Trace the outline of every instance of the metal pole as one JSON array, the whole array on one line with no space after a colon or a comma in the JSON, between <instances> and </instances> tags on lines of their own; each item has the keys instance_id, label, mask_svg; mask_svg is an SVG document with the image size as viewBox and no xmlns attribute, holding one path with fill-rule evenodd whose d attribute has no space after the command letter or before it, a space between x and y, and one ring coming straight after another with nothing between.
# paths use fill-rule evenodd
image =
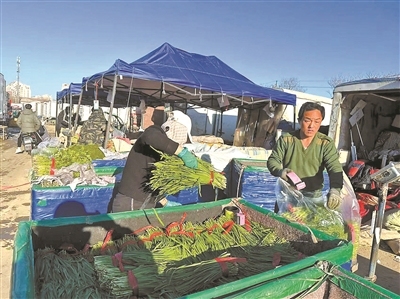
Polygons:
<instances>
[{"instance_id":1,"label":"metal pole","mask_svg":"<svg viewBox=\"0 0 400 299\"><path fill-rule=\"evenodd\" d=\"M83 95L83 87L82 87L79 97L78 103L77 106L76 118L75 119L73 129L73 133L74 135L77 128L78 124L79 114L81 103Z\"/></svg>"},{"instance_id":2,"label":"metal pole","mask_svg":"<svg viewBox=\"0 0 400 299\"><path fill-rule=\"evenodd\" d=\"M116 91L117 77L119 76L116 74L115 73L114 78L112 93L112 100L110 104L109 115L107 124L106 128L106 132L104 142L104 146L103 144L104 149L106 149L109 138L110 129L112 121L112 114L114 103Z\"/></svg>"},{"instance_id":3,"label":"metal pole","mask_svg":"<svg viewBox=\"0 0 400 299\"><path fill-rule=\"evenodd\" d=\"M381 236L382 225L384 216L386 202L388 189L388 183L384 183L380 189L378 193L379 197L379 201L378 212L376 217L375 226L373 237L372 248L371 252L370 261L369 273L367 279L373 282L375 282L377 278L375 274L378 255L379 247Z\"/></svg>"}]
</instances>

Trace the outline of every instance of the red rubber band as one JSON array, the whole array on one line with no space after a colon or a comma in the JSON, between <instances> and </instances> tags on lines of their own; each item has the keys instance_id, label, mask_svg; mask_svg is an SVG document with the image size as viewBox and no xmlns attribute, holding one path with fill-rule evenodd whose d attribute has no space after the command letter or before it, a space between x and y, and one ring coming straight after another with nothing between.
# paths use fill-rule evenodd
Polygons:
<instances>
[{"instance_id":1,"label":"red rubber band","mask_svg":"<svg viewBox=\"0 0 400 299\"><path fill-rule=\"evenodd\" d=\"M54 162L56 162L54 157L52 157L51 160L51 164L50 173L48 174L53 175L54 175L55 171L55 167L56 163Z\"/></svg>"},{"instance_id":2,"label":"red rubber band","mask_svg":"<svg viewBox=\"0 0 400 299\"><path fill-rule=\"evenodd\" d=\"M214 171L211 171L210 174L210 179L209 183L211 186L214 180Z\"/></svg>"},{"instance_id":3,"label":"red rubber band","mask_svg":"<svg viewBox=\"0 0 400 299\"><path fill-rule=\"evenodd\" d=\"M273 257L272 264L275 267L279 265L281 261L281 254L278 252L276 252Z\"/></svg>"},{"instance_id":4,"label":"red rubber band","mask_svg":"<svg viewBox=\"0 0 400 299\"><path fill-rule=\"evenodd\" d=\"M118 267L121 272L124 272L124 268L122 260L122 252L119 252L114 255L114 256L118 264Z\"/></svg>"},{"instance_id":5,"label":"red rubber band","mask_svg":"<svg viewBox=\"0 0 400 299\"><path fill-rule=\"evenodd\" d=\"M103 243L101 247L101 253L105 253L104 252L107 246L107 244L112 238L112 234L114 230L115 229L110 229L107 233L103 241Z\"/></svg>"},{"instance_id":6,"label":"red rubber band","mask_svg":"<svg viewBox=\"0 0 400 299\"><path fill-rule=\"evenodd\" d=\"M148 229L154 228L154 226L150 225L143 227L137 230L130 234L136 235Z\"/></svg>"},{"instance_id":7,"label":"red rubber band","mask_svg":"<svg viewBox=\"0 0 400 299\"><path fill-rule=\"evenodd\" d=\"M136 278L131 270L128 270L128 281L129 285L133 291L133 295L136 296L140 295L139 294L138 287L138 283L137 278Z\"/></svg>"},{"instance_id":8,"label":"red rubber band","mask_svg":"<svg viewBox=\"0 0 400 299\"><path fill-rule=\"evenodd\" d=\"M247 262L247 260L246 258L230 257L226 257L224 258L215 258L215 260L220 266L222 271L222 275L225 277L227 277L229 276L229 272L227 264L229 262L239 262L237 263L243 262Z\"/></svg>"}]
</instances>

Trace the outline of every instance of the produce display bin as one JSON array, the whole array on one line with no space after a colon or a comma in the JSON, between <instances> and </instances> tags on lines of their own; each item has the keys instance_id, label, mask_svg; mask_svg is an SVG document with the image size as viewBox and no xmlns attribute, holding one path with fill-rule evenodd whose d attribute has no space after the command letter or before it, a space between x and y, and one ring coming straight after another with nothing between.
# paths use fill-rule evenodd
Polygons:
<instances>
[{"instance_id":1,"label":"produce display bin","mask_svg":"<svg viewBox=\"0 0 400 299\"><path fill-rule=\"evenodd\" d=\"M228 197L240 197L267 210L274 211L275 201L276 201L275 190L275 185L277 178L270 174L269 170L267 168L267 160L243 159L232 159L230 173L227 185L227 192Z\"/></svg>"},{"instance_id":2,"label":"produce display bin","mask_svg":"<svg viewBox=\"0 0 400 299\"><path fill-rule=\"evenodd\" d=\"M68 186L50 187L42 187L37 184L33 184L31 191L31 219L36 220L51 219L55 218L103 214L107 213L109 203L114 191L114 184L109 184L105 186L89 185L78 185L74 191ZM115 176L117 181L119 181L124 167L116 167L108 166L95 168L95 172L99 176L105 175L110 176Z\"/></svg>"},{"instance_id":3,"label":"produce display bin","mask_svg":"<svg viewBox=\"0 0 400 299\"><path fill-rule=\"evenodd\" d=\"M177 202L183 205L204 202L208 202L227 198L225 194L222 190L218 189L214 189L211 185L204 185L200 187L200 193L198 187L195 187L180 191L176 194L172 195L167 195L166 198L171 201Z\"/></svg>"},{"instance_id":4,"label":"produce display bin","mask_svg":"<svg viewBox=\"0 0 400 299\"><path fill-rule=\"evenodd\" d=\"M378 299L389 299L400 298L400 296L368 280L342 268L325 261L318 261L314 266L303 269L296 273L277 278L271 275L269 279L264 275L265 282L256 286L250 288L246 288L247 285L241 285L242 282L238 281L239 286L236 289L244 288L236 292L232 292L224 289L226 285L221 286L220 290L208 290L191 295L186 296L185 298L222 298L226 299L253 298L272 298L276 299L291 298L302 298L306 299L325 298L338 299L342 298L351 299L363 298ZM226 295L229 291L231 295Z\"/></svg>"},{"instance_id":5,"label":"produce display bin","mask_svg":"<svg viewBox=\"0 0 400 299\"><path fill-rule=\"evenodd\" d=\"M37 221L26 221L20 222L16 233L12 267L11 288L10 298L33 298L35 294L34 259L34 251L48 247L58 248L65 243L71 244L78 250L83 249L86 244L96 244L103 241L109 230L113 231L113 239L118 239L137 230L150 225L158 227L175 222L185 216L185 221L200 222L219 216L227 205L232 205L232 199L224 199L219 201L167 208L140 210L135 211L79 217L62 218ZM237 204L250 222L254 221L273 229L279 237L286 239L294 249L305 256L304 258L259 274L240 279L217 287L210 287L204 296L190 294L194 298L226 298L231 294L251 288L267 282L273 278L277 279L312 266L318 261L328 261L336 265L340 265L350 260L353 247L351 243L344 240L336 239L320 231L312 230L318 242L313 242L309 229L300 224L292 223L281 217L244 200L240 200Z\"/></svg>"},{"instance_id":6,"label":"produce display bin","mask_svg":"<svg viewBox=\"0 0 400 299\"><path fill-rule=\"evenodd\" d=\"M33 185L31 191L31 220L40 220L64 217L82 216L89 215L105 214L114 191L114 184L109 184L105 186L88 185L78 186L73 192L69 186L51 187L42 187L39 185Z\"/></svg>"}]
</instances>

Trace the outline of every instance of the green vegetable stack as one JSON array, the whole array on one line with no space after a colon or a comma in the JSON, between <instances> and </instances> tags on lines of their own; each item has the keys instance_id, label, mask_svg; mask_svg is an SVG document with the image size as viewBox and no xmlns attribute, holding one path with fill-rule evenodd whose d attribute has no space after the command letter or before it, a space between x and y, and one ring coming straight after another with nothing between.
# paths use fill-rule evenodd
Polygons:
<instances>
[{"instance_id":1,"label":"green vegetable stack","mask_svg":"<svg viewBox=\"0 0 400 299\"><path fill-rule=\"evenodd\" d=\"M273 229L252 221L246 220L245 225L239 225L223 214L216 218L209 219L202 223L187 222L185 212L180 220L161 227L148 226L141 228L122 238L111 241L106 237L102 245L96 244L88 251L77 252L68 260L72 265L64 265L60 262L68 261L63 254L49 254L49 250L35 255L36 287L38 298L128 298L133 295L142 298L178 298L194 292L206 289L270 270L280 266L292 263L303 257L292 247L288 241L279 237ZM74 282L79 288L75 291L71 286ZM76 297L69 296L72 291L81 293L73 293ZM79 282L79 274L83 276Z\"/></svg>"},{"instance_id":2,"label":"green vegetable stack","mask_svg":"<svg viewBox=\"0 0 400 299\"><path fill-rule=\"evenodd\" d=\"M224 189L226 188L226 177L221 173L216 171L211 164L198 158L198 168L194 169L186 167L181 159L175 156L172 156L159 152L161 156L161 161L154 163L154 168L151 172L152 176L149 183L150 187L154 190L158 190L161 195L172 195L184 190L195 187L199 187L199 193L201 185L211 185L215 188Z\"/></svg>"},{"instance_id":3,"label":"green vegetable stack","mask_svg":"<svg viewBox=\"0 0 400 299\"><path fill-rule=\"evenodd\" d=\"M105 155L96 144L85 145L76 144L64 149L59 149L55 151L50 155L48 153L44 154L39 153L33 156L33 168L34 176L38 177L51 174L51 168L60 169L63 167L68 167L74 163L83 164L87 164L92 162L92 160L99 159L103 159Z\"/></svg>"},{"instance_id":4,"label":"green vegetable stack","mask_svg":"<svg viewBox=\"0 0 400 299\"><path fill-rule=\"evenodd\" d=\"M300 206L296 207L292 207L288 212L281 213L286 219L304 224L310 227L324 232L328 234L336 237L342 239L348 239L348 234L345 230L345 226L340 214L334 211L328 210L327 208L318 206L313 207L312 209L306 206Z\"/></svg>"}]
</instances>

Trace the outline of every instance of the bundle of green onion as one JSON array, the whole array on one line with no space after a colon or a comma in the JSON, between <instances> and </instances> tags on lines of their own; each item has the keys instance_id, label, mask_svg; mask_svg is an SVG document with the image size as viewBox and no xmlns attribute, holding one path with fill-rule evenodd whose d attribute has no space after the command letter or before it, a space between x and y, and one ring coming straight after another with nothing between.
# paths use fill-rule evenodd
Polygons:
<instances>
[{"instance_id":1,"label":"bundle of green onion","mask_svg":"<svg viewBox=\"0 0 400 299\"><path fill-rule=\"evenodd\" d=\"M176 156L169 155L159 152L161 156L161 161L154 163L154 168L151 172L152 176L150 179L149 184L152 190L158 190L161 195L172 195L184 190L195 187L199 187L199 193L201 185L211 185L215 188L224 189L226 188L226 177L221 173L215 170L212 164L198 158L198 169L193 169L185 166L182 160Z\"/></svg>"},{"instance_id":2,"label":"bundle of green onion","mask_svg":"<svg viewBox=\"0 0 400 299\"><path fill-rule=\"evenodd\" d=\"M36 298L50 299L57 298L86 298L90 299L101 298L107 298L108 294L102 291L98 284L94 267L84 256L73 256L64 251L57 253L54 249L48 248L44 249L40 249L35 252L35 262L34 266L35 276L35 286Z\"/></svg>"},{"instance_id":3,"label":"bundle of green onion","mask_svg":"<svg viewBox=\"0 0 400 299\"><path fill-rule=\"evenodd\" d=\"M158 287L168 293L178 295L175 297L180 297L206 288L225 276L226 277L234 277L238 275L239 267L238 263L246 263L246 258L241 258L231 257L229 253L223 253L218 257L187 264L179 265L171 265L165 272L160 282Z\"/></svg>"}]
</instances>

